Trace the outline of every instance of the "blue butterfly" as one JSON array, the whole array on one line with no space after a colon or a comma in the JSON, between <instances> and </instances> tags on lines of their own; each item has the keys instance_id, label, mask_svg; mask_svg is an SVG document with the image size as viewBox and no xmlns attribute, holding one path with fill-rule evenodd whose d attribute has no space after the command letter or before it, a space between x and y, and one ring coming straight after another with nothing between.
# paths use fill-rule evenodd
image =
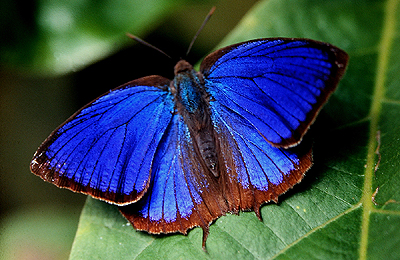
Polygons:
<instances>
[{"instance_id":1,"label":"blue butterfly","mask_svg":"<svg viewBox=\"0 0 400 260\"><path fill-rule=\"evenodd\" d=\"M136 229L154 233L187 232L191 227L200 226L204 230L203 243L204 247L211 222L228 212L235 213L246 210L253 210L260 219L260 205L271 200L276 202L279 196L301 180L312 164L311 145L299 144L321 108L335 89L345 70L349 56L343 51L329 44L306 39L269 38L253 40L232 45L213 52L204 59L198 73L186 60L180 60L175 67L175 77L172 81L160 76L149 76L131 81L101 96L78 111L52 133L38 149L31 163L31 171L45 180L58 186L118 205L120 210Z\"/></svg>"}]
</instances>

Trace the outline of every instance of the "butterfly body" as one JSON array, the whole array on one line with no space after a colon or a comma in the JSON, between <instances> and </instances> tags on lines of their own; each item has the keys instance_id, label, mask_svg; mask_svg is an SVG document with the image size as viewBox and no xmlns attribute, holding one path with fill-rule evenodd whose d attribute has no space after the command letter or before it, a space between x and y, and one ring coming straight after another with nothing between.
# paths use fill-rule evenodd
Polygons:
<instances>
[{"instance_id":1,"label":"butterfly body","mask_svg":"<svg viewBox=\"0 0 400 260\"><path fill-rule=\"evenodd\" d=\"M306 39L271 38L253 40L228 46L212 53L202 61L199 72L194 71L191 65L182 59L175 67L175 78L170 80L160 76L150 76L131 81L105 94L82 108L51 134L38 149L31 163L31 171L43 179L61 187L88 194L96 198L118 205L121 212L136 229L154 233L187 232L191 227L200 226L204 229L203 246L207 237L210 223L228 212L236 213L242 210L253 210L260 219L260 205L271 200L276 202L279 196L301 180L312 164L311 144L301 141L323 105L335 89L346 68L348 57L345 52L329 44Z\"/></svg>"},{"instance_id":2,"label":"butterfly body","mask_svg":"<svg viewBox=\"0 0 400 260\"><path fill-rule=\"evenodd\" d=\"M204 164L214 175L215 177L219 177L218 168L218 161L214 135L213 128L211 124L211 119L209 107L209 97L204 88L204 81L201 74L195 71L189 63L183 60L180 60L175 67L175 77L171 84L172 93L175 93L175 102L178 112L183 118L185 123L188 127L192 136L193 143L199 156L201 157Z\"/></svg>"}]
</instances>

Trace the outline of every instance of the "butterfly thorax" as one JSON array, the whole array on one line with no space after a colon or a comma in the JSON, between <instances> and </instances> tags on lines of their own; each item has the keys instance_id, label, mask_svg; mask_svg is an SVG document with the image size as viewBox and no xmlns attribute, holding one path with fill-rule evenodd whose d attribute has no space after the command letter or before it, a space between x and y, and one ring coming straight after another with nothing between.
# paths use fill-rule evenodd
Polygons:
<instances>
[{"instance_id":1,"label":"butterfly thorax","mask_svg":"<svg viewBox=\"0 0 400 260\"><path fill-rule=\"evenodd\" d=\"M195 147L207 168L212 172L215 177L218 177L217 155L213 129L211 122L210 112L207 97L208 96L204 88L204 82L201 74L196 72L188 62L180 60L175 67L175 77L171 85L172 92L174 93L178 112L183 118L190 131L193 139L196 143Z\"/></svg>"}]
</instances>

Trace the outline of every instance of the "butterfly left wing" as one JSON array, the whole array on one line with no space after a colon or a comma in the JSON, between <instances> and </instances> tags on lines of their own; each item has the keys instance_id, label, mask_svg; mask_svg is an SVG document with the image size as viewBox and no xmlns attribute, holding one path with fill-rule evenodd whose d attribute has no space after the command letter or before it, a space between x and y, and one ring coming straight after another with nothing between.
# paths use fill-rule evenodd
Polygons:
<instances>
[{"instance_id":1,"label":"butterfly left wing","mask_svg":"<svg viewBox=\"0 0 400 260\"><path fill-rule=\"evenodd\" d=\"M43 179L60 187L87 194L99 199L116 204L128 204L139 200L148 189L153 158L159 142L172 118L174 107L172 94L168 90L170 81L160 76L150 76L135 80L109 92L84 107L72 116L46 139L35 154L31 163L31 171Z\"/></svg>"},{"instance_id":2,"label":"butterfly left wing","mask_svg":"<svg viewBox=\"0 0 400 260\"><path fill-rule=\"evenodd\" d=\"M134 204L119 207L121 212L133 225L137 230L144 230L154 234L163 233L179 232L186 234L187 230L196 226L201 226L204 232L203 241L203 247L207 236L210 223L217 218L225 214L228 210L226 202L223 197L217 181L202 163L194 147L192 138L188 127L180 114L175 114L172 120L168 126L158 148L153 161L151 181L150 186L143 198Z\"/></svg>"}]
</instances>

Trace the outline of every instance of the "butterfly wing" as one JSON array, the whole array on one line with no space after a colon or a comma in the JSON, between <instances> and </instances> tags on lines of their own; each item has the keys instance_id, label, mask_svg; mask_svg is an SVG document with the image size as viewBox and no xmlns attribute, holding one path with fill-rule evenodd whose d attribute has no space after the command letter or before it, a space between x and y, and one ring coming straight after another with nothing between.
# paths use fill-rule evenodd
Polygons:
<instances>
[{"instance_id":1,"label":"butterfly wing","mask_svg":"<svg viewBox=\"0 0 400 260\"><path fill-rule=\"evenodd\" d=\"M260 217L259 209L262 204L272 200L277 202L278 196L282 194L302 179L305 172L312 166L312 158L310 142L303 142L297 147L288 149L273 147L255 127L246 121L243 116L233 113L230 109L218 104L214 104L211 109L213 122L215 126L217 141L220 147L219 162L221 170L220 180L220 185L222 189L229 206L229 211L234 212L238 212L238 210L253 210Z\"/></svg>"},{"instance_id":2,"label":"butterfly wing","mask_svg":"<svg viewBox=\"0 0 400 260\"><path fill-rule=\"evenodd\" d=\"M150 186L148 190L141 200L133 204L119 207L121 212L134 226L137 230L145 230L151 233L161 233L180 232L186 234L187 230L195 226L201 226L205 232L204 243L207 236L209 224L215 219L224 214L228 211L227 204L223 197L217 181L202 163L194 148L193 141L188 127L180 114L175 114L172 121L169 124L156 152L154 159Z\"/></svg>"},{"instance_id":3,"label":"butterfly wing","mask_svg":"<svg viewBox=\"0 0 400 260\"><path fill-rule=\"evenodd\" d=\"M128 83L100 97L77 112L49 136L39 148L35 154L31 163L31 171L43 179L61 187L88 194L96 198L117 204L127 204L136 201L141 198L149 186L152 163L156 149L167 127L172 119L172 113L174 109L173 96L168 92L169 80L159 76L149 76Z\"/></svg>"},{"instance_id":4,"label":"butterfly wing","mask_svg":"<svg viewBox=\"0 0 400 260\"><path fill-rule=\"evenodd\" d=\"M232 113L242 114L246 121L253 125L273 146L287 148L299 143L324 103L335 89L338 82L344 73L348 57L345 52L329 44L303 39L270 38L254 40L225 47L207 56L201 64L201 71L204 76L207 90L220 105L231 108Z\"/></svg>"},{"instance_id":5,"label":"butterfly wing","mask_svg":"<svg viewBox=\"0 0 400 260\"><path fill-rule=\"evenodd\" d=\"M334 90L345 69L348 57L345 52L328 44L302 39L273 38L275 39L260 39L237 44L220 49L206 57L201 65L201 71L204 77L206 91L211 95L210 102L211 115L219 148L219 162L221 169L220 183L231 211L246 210L253 209L260 218L259 208L262 203L272 200L277 201L278 196L286 191L301 180L304 174L312 166L311 144L306 142L294 148L289 148L299 143L320 109Z\"/></svg>"}]
</instances>

